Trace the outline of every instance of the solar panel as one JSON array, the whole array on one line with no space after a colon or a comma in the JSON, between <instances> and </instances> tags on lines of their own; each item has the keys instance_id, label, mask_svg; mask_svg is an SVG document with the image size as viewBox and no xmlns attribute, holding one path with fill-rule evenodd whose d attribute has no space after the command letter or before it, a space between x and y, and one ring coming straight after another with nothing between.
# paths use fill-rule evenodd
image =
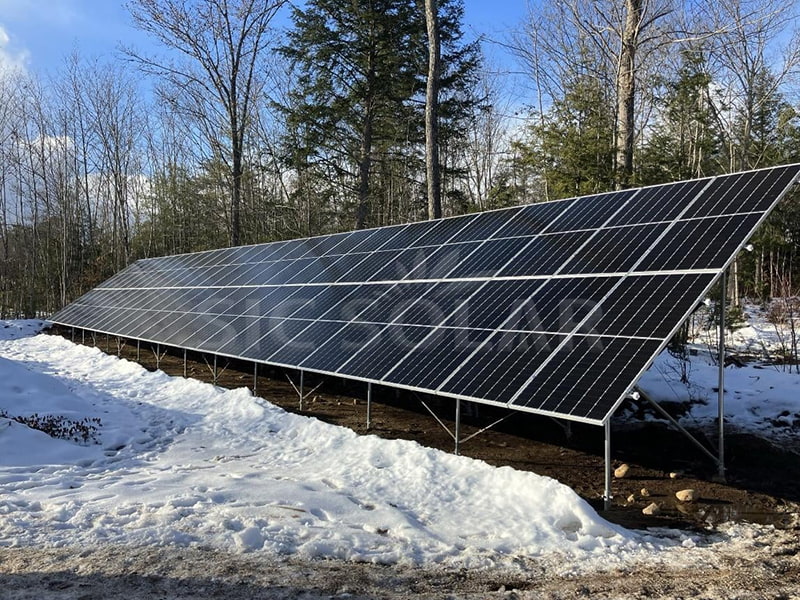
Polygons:
<instances>
[{"instance_id":1,"label":"solar panel","mask_svg":"<svg viewBox=\"0 0 800 600\"><path fill-rule=\"evenodd\" d=\"M360 380L597 424L604 423L759 225L800 175L800 166L796 165L536 204L445 219L312 238L139 260L52 316L52 322L135 339Z\"/></svg>"}]
</instances>

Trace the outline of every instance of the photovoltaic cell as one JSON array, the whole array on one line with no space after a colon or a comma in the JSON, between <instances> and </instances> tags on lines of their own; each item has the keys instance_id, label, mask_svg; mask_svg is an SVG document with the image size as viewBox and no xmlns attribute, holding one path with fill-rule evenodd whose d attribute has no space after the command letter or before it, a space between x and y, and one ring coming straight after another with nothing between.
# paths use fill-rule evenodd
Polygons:
<instances>
[{"instance_id":1,"label":"photovoltaic cell","mask_svg":"<svg viewBox=\"0 0 800 600\"><path fill-rule=\"evenodd\" d=\"M454 269L447 275L451 278L465 278L490 277L511 261L531 243L534 238L526 237L495 239L487 240L470 254L464 257Z\"/></svg>"},{"instance_id":2,"label":"photovoltaic cell","mask_svg":"<svg viewBox=\"0 0 800 600\"><path fill-rule=\"evenodd\" d=\"M798 178L800 165L790 166L535 204L444 219L288 241L141 260L124 269L51 317L53 322L124 337L356 379L592 423L604 423L762 221Z\"/></svg>"},{"instance_id":3,"label":"photovoltaic cell","mask_svg":"<svg viewBox=\"0 0 800 600\"><path fill-rule=\"evenodd\" d=\"M528 378L531 366L538 364L553 351L566 336L537 333L495 332L488 340L441 384L439 392L476 399L485 398L504 404L512 401L515 395Z\"/></svg>"},{"instance_id":4,"label":"photovoltaic cell","mask_svg":"<svg viewBox=\"0 0 800 600\"><path fill-rule=\"evenodd\" d=\"M624 226L617 228L609 228L600 230L592 236L587 244L582 247L564 265L562 273L609 273L626 272L635 266L642 253L651 247L667 229L667 225L663 223Z\"/></svg>"},{"instance_id":5,"label":"photovoltaic cell","mask_svg":"<svg viewBox=\"0 0 800 600\"><path fill-rule=\"evenodd\" d=\"M628 190L619 192L583 197L573 200L560 216L551 224L548 230L553 232L564 231L576 231L603 227L610 218L624 207L636 194L638 190Z\"/></svg>"},{"instance_id":6,"label":"photovoltaic cell","mask_svg":"<svg viewBox=\"0 0 800 600\"><path fill-rule=\"evenodd\" d=\"M461 328L441 328L435 334L431 332L428 338L424 339L413 348L387 372L381 380L384 383L407 386L412 388L434 390L440 386L454 369L458 367L495 332L489 330Z\"/></svg>"},{"instance_id":7,"label":"photovoltaic cell","mask_svg":"<svg viewBox=\"0 0 800 600\"><path fill-rule=\"evenodd\" d=\"M535 237L523 253L517 255L504 267L499 271L499 276L505 277L553 275L587 243L592 235L593 231L579 231L554 234L546 234Z\"/></svg>"},{"instance_id":8,"label":"photovoltaic cell","mask_svg":"<svg viewBox=\"0 0 800 600\"><path fill-rule=\"evenodd\" d=\"M523 237L535 235L544 232L551 224L557 218L571 205L570 201L553 202L534 204L526 206L519 210L508 220L507 224L497 230L492 237Z\"/></svg>"},{"instance_id":9,"label":"photovoltaic cell","mask_svg":"<svg viewBox=\"0 0 800 600\"><path fill-rule=\"evenodd\" d=\"M431 327L410 325L388 325L381 329L370 341L365 344L337 369L341 374L376 380L382 378L390 369L419 343L433 332Z\"/></svg>"},{"instance_id":10,"label":"photovoltaic cell","mask_svg":"<svg viewBox=\"0 0 800 600\"><path fill-rule=\"evenodd\" d=\"M670 222L676 219L687 208L709 183L709 180L694 180L642 189L637 195L635 202L630 203L625 210L615 214L608 223L609 227L624 225L665 222Z\"/></svg>"}]
</instances>

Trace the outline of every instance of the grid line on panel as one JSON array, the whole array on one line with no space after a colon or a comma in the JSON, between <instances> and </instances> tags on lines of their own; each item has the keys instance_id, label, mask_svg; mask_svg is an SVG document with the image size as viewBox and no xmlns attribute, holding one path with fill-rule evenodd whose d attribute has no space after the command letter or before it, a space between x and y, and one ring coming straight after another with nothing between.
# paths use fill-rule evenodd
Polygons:
<instances>
[{"instance_id":1,"label":"grid line on panel","mask_svg":"<svg viewBox=\"0 0 800 600\"><path fill-rule=\"evenodd\" d=\"M448 382L451 378L455 376L458 371L464 368L464 365L468 363L478 352L481 349L479 348L471 355L460 365L458 369L454 370L452 374L446 379L442 383L437 390L441 390ZM588 244L591 237L584 241L579 248L579 249L574 252L562 262L561 266L554 271L557 275L565 266L576 254L578 252ZM606 220L608 223L618 211L619 212L631 199L631 198L635 197L635 193L634 193L626 199ZM561 216L563 215L574 205L570 204L568 209L567 209L559 215ZM516 311L510 315L507 320L513 318L517 311ZM532 292L535 294L538 290ZM542 288L543 286L546 284L542 284ZM488 341L484 343L488 343Z\"/></svg>"},{"instance_id":2,"label":"grid line on panel","mask_svg":"<svg viewBox=\"0 0 800 600\"><path fill-rule=\"evenodd\" d=\"M603 422L669 338L737 251L798 176L799 165L569 199L433 221L137 261L54 315L54 321L165 343L443 395L590 422ZM589 351L604 344L600 354Z\"/></svg>"},{"instance_id":3,"label":"grid line on panel","mask_svg":"<svg viewBox=\"0 0 800 600\"><path fill-rule=\"evenodd\" d=\"M531 375L526 383L511 400L508 404L513 404L518 397L522 394L525 387L539 375L555 358L558 353L569 341L586 323L597 309L589 312L580 323L577 324L571 333L552 354L539 364ZM686 213L689 209L698 199L702 197L704 191L708 190L715 180L714 178L708 180L705 186L700 189L695 196L680 213L677 218ZM667 236L674 223L674 222L664 229L651 246L652 248ZM603 301L610 296L611 293L621 285L625 278L624 275L597 305L602 306ZM644 252L639 258L630 268L629 273L634 272L639 265L643 263L647 252ZM613 220L613 215L609 220Z\"/></svg>"}]
</instances>

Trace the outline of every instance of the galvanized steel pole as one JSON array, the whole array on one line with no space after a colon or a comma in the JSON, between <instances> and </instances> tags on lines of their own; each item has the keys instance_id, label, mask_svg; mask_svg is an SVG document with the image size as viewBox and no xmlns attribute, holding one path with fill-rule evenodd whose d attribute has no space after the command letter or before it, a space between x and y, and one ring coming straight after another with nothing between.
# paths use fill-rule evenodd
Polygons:
<instances>
[{"instance_id":1,"label":"galvanized steel pole","mask_svg":"<svg viewBox=\"0 0 800 600\"><path fill-rule=\"evenodd\" d=\"M366 424L366 428L368 431L371 427L371 412L372 390L372 384L368 382L367 387L367 407Z\"/></svg>"},{"instance_id":2,"label":"galvanized steel pole","mask_svg":"<svg viewBox=\"0 0 800 600\"><path fill-rule=\"evenodd\" d=\"M460 431L461 409L461 403L460 399L456 399L455 426L454 441L455 439L455 454L459 456L460 448Z\"/></svg>"},{"instance_id":3,"label":"galvanized steel pole","mask_svg":"<svg viewBox=\"0 0 800 600\"><path fill-rule=\"evenodd\" d=\"M610 416L604 425L605 433L604 453L605 471L604 493L603 496L605 510L609 510L611 506L612 495L611 486L612 477L611 470L611 431Z\"/></svg>"},{"instance_id":4,"label":"galvanized steel pole","mask_svg":"<svg viewBox=\"0 0 800 600\"><path fill-rule=\"evenodd\" d=\"M720 479L725 479L724 444L724 403L725 367L725 339L727 288L726 270L723 271L721 278L721 293L719 307L719 331L718 360L719 364L718 377L718 475Z\"/></svg>"}]
</instances>

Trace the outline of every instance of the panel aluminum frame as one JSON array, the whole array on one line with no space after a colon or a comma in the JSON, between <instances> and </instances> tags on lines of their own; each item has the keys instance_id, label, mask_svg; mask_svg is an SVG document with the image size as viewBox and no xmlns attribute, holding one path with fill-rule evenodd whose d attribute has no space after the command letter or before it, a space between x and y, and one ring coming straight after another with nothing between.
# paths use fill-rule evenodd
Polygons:
<instances>
[{"instance_id":1,"label":"panel aluminum frame","mask_svg":"<svg viewBox=\"0 0 800 600\"><path fill-rule=\"evenodd\" d=\"M138 260L52 316L51 322L139 340L385 385L594 424L604 424L763 220L800 177L800 164L536 204L445 219L265 244Z\"/></svg>"}]
</instances>

